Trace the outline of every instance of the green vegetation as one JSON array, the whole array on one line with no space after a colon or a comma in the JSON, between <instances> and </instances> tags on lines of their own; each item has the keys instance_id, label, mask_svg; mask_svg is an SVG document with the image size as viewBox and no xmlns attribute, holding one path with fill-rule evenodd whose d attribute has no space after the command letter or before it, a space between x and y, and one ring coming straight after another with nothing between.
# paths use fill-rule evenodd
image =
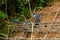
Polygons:
<instances>
[{"instance_id":1,"label":"green vegetation","mask_svg":"<svg viewBox=\"0 0 60 40\"><path fill-rule=\"evenodd\" d=\"M6 16L7 17L5 13L1 11L0 12L0 36L7 37L5 33L6 28L6 24L4 23L5 21Z\"/></svg>"},{"instance_id":2,"label":"green vegetation","mask_svg":"<svg viewBox=\"0 0 60 40\"><path fill-rule=\"evenodd\" d=\"M42 9L44 7L48 5L50 5L51 0L11 0L7 2L10 2L11 1L11 4L10 3L8 3L9 4L8 6L8 9L9 11L8 11L11 14L11 16L14 16L15 18L20 18L20 20L24 20L24 16L27 19L31 17L30 8L31 7L31 11L33 11L35 7L35 10L39 10L39 9ZM13 7L12 6L11 4L13 4ZM29 5L31 6L29 7ZM11 6L10 8L9 6ZM13 10L12 12L11 10ZM12 8L12 9L9 9ZM13 8L13 7L15 7ZM12 2L13 2L13 3ZM14 12L14 13L13 12ZM13 13L13 14L12 13Z\"/></svg>"},{"instance_id":3,"label":"green vegetation","mask_svg":"<svg viewBox=\"0 0 60 40\"><path fill-rule=\"evenodd\" d=\"M1 20L6 18L7 16L4 12L0 11L0 18Z\"/></svg>"}]
</instances>

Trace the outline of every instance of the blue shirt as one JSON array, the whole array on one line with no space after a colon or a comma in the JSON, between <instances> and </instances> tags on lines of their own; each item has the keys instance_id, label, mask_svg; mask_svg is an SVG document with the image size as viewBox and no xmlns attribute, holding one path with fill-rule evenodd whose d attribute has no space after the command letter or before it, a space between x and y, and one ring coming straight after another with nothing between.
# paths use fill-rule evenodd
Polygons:
<instances>
[{"instance_id":1,"label":"blue shirt","mask_svg":"<svg viewBox=\"0 0 60 40\"><path fill-rule=\"evenodd\" d=\"M17 20L19 19L17 19L13 20L14 23L19 21Z\"/></svg>"},{"instance_id":2,"label":"blue shirt","mask_svg":"<svg viewBox=\"0 0 60 40\"><path fill-rule=\"evenodd\" d=\"M33 16L39 20L40 18L40 17L37 13Z\"/></svg>"}]
</instances>

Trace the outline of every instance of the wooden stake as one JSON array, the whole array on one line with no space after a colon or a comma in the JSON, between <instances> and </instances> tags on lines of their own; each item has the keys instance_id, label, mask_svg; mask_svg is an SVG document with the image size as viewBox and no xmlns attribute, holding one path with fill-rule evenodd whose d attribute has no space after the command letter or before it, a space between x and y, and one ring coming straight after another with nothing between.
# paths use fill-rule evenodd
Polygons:
<instances>
[{"instance_id":1,"label":"wooden stake","mask_svg":"<svg viewBox=\"0 0 60 40\"><path fill-rule=\"evenodd\" d=\"M32 31L31 36L31 40L33 40L33 33L34 27L34 23L32 21Z\"/></svg>"}]
</instances>

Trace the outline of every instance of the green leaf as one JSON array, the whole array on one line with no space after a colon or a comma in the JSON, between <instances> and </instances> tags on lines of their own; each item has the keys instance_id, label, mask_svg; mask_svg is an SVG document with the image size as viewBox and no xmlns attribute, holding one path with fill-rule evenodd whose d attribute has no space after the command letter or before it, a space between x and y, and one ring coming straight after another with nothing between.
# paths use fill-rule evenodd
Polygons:
<instances>
[{"instance_id":1,"label":"green leaf","mask_svg":"<svg viewBox=\"0 0 60 40\"><path fill-rule=\"evenodd\" d=\"M5 37L9 36L8 35L3 33L0 33L0 36Z\"/></svg>"},{"instance_id":2,"label":"green leaf","mask_svg":"<svg viewBox=\"0 0 60 40\"><path fill-rule=\"evenodd\" d=\"M0 19L3 19L7 17L7 16L4 12L0 11Z\"/></svg>"}]
</instances>

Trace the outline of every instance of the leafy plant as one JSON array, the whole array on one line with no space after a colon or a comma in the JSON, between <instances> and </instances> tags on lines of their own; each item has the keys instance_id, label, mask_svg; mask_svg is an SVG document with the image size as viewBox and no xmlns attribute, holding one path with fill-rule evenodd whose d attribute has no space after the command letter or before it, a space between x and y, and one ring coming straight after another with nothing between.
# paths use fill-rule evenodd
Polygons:
<instances>
[{"instance_id":1,"label":"leafy plant","mask_svg":"<svg viewBox=\"0 0 60 40\"><path fill-rule=\"evenodd\" d=\"M0 33L0 36L3 37L7 37L9 35L2 33Z\"/></svg>"},{"instance_id":2,"label":"leafy plant","mask_svg":"<svg viewBox=\"0 0 60 40\"><path fill-rule=\"evenodd\" d=\"M3 19L7 17L5 13L1 11L0 12L0 19Z\"/></svg>"},{"instance_id":3,"label":"leafy plant","mask_svg":"<svg viewBox=\"0 0 60 40\"><path fill-rule=\"evenodd\" d=\"M1 11L0 12L0 36L5 37L7 36L4 31L6 29L6 25L4 23L6 17L7 17L5 13Z\"/></svg>"}]
</instances>

